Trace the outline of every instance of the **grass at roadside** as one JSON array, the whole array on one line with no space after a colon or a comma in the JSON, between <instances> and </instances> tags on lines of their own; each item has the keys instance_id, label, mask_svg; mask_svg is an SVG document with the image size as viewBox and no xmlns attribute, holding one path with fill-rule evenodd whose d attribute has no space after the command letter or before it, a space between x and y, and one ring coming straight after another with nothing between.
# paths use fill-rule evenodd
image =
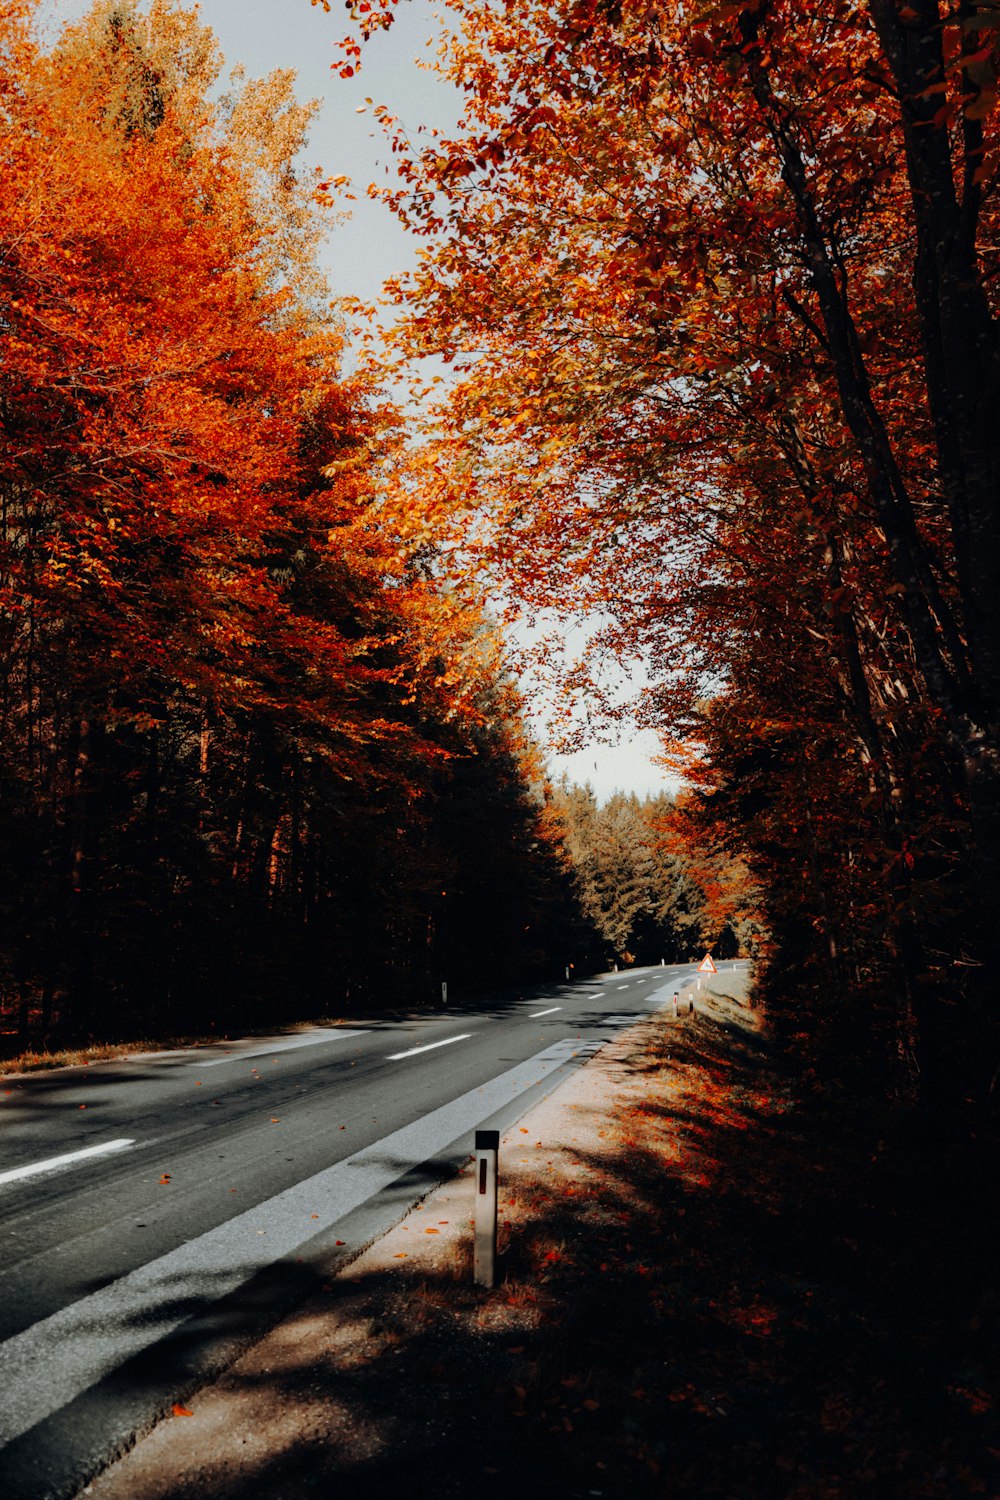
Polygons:
<instances>
[{"instance_id":1,"label":"grass at roadside","mask_svg":"<svg viewBox=\"0 0 1000 1500\"><path fill-rule=\"evenodd\" d=\"M404 1493L416 1496L633 1500L876 1500L1000 1495L1000 1434L994 1404L1000 1283L995 1262L996 1217L988 1161L962 1166L865 1106L832 1106L775 1067L755 1013L716 995L687 1020L662 1016L624 1036L509 1135L502 1160L502 1281L488 1294L471 1286L466 1219L472 1184L449 1184L209 1391L190 1398L196 1419L168 1422L151 1439L151 1457L96 1494L102 1500L298 1500L328 1490L347 1500Z\"/></svg>"},{"instance_id":2,"label":"grass at roadside","mask_svg":"<svg viewBox=\"0 0 1000 1500\"><path fill-rule=\"evenodd\" d=\"M9 1058L0 1058L0 1077L122 1060L131 1056L195 1045L197 1038L174 1038L162 1040L113 1043L101 1043L51 1050L28 1049Z\"/></svg>"},{"instance_id":3,"label":"grass at roadside","mask_svg":"<svg viewBox=\"0 0 1000 1500\"><path fill-rule=\"evenodd\" d=\"M0 1053L0 1077L92 1065L190 1048L205 1047L228 1040L227 1036L197 1034L115 1042L100 1042L74 1047L51 1049L27 1049L6 1059ZM295 1026L276 1026L268 1028L251 1029L241 1034L250 1037L257 1036L292 1035L299 1028ZM342 1020L324 1019L304 1023L300 1026L335 1026L345 1024Z\"/></svg>"},{"instance_id":4,"label":"grass at roadside","mask_svg":"<svg viewBox=\"0 0 1000 1500\"><path fill-rule=\"evenodd\" d=\"M605 1139L562 1155L554 1171L538 1171L507 1207L505 1283L490 1299L477 1298L463 1283L400 1289L385 1318L412 1378L428 1362L461 1391L460 1405L490 1413L478 1419L481 1447L463 1452L499 1494L516 1482L521 1495L737 1497L951 1497L1000 1494L1000 1430L994 1409L998 1283L994 1254L995 1208L968 1190L985 1191L989 1176L964 1178L954 1163L861 1106L832 1115L815 1095L804 1097L773 1066L753 1016L719 995L688 1024L652 1026L624 1060ZM493 1351L488 1376L481 1365L485 1338Z\"/></svg>"},{"instance_id":5,"label":"grass at roadside","mask_svg":"<svg viewBox=\"0 0 1000 1500\"><path fill-rule=\"evenodd\" d=\"M750 1006L751 976L748 969L740 970L724 970L714 975L704 976L701 994L718 1000L731 1000L741 1005Z\"/></svg>"}]
</instances>

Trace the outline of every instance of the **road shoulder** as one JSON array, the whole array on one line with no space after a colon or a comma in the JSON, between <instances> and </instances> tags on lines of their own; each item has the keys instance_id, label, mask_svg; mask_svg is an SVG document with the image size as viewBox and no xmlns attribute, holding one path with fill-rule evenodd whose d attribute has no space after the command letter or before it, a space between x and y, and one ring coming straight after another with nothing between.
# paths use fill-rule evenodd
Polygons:
<instances>
[{"instance_id":1,"label":"road shoulder","mask_svg":"<svg viewBox=\"0 0 1000 1500\"><path fill-rule=\"evenodd\" d=\"M992 1235L953 1162L864 1108L822 1095L814 1079L796 1080L771 1053L759 1014L709 990L692 1016L663 1013L626 1031L509 1132L501 1146L502 1277L492 1293L472 1287L469 1242L472 1185L468 1172L441 1187L211 1386L177 1396L183 1408L86 1489L97 1500L301 1500L319 1493L357 1500L400 1492L442 1500L478 1496L708 1500L903 1495L932 1500L1000 1494L1000 1427L992 1400L1000 1294ZM962 1278L929 1275L928 1267L962 1264Z\"/></svg>"},{"instance_id":2,"label":"road shoulder","mask_svg":"<svg viewBox=\"0 0 1000 1500\"><path fill-rule=\"evenodd\" d=\"M427 1451L438 1436L421 1412L383 1395L387 1377L394 1386L414 1377L410 1365L436 1352L417 1379L438 1386L443 1409L457 1417L455 1375L468 1364L477 1382L511 1382L514 1390L525 1349L521 1342L543 1331L552 1310L546 1288L551 1272L573 1255L562 1222L563 1204L588 1204L589 1215L613 1225L617 1211L600 1207L595 1168L606 1148L619 1149L613 1120L645 1093L634 1061L646 1038L677 1022L662 1015L630 1027L531 1111L501 1140L500 1283L492 1293L471 1286L472 1173L470 1167L423 1199L408 1215L212 1384L176 1404L192 1414L170 1416L82 1492L96 1500L165 1500L169 1497L251 1495L311 1493L320 1473L363 1486L368 1478ZM551 1223L550 1209L557 1204L560 1224ZM306 1454L303 1474L294 1474Z\"/></svg>"}]
</instances>

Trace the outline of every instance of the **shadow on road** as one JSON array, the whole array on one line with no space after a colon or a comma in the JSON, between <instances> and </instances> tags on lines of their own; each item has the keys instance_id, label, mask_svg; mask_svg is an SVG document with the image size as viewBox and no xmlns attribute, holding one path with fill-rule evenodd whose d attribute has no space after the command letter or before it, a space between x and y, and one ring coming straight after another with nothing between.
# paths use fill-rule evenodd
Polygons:
<instances>
[{"instance_id":1,"label":"shadow on road","mask_svg":"<svg viewBox=\"0 0 1000 1500\"><path fill-rule=\"evenodd\" d=\"M1000 1435L991 1401L998 1299L994 1214L955 1165L859 1107L828 1107L796 1095L745 1012L719 1005L688 1024L651 1028L619 1064L619 1109L579 1121L582 1146L562 1148L552 1168L519 1179L502 1239L502 1284L491 1294L473 1290L464 1254L429 1274L405 1265L328 1285L269 1341L267 1366L252 1358L225 1377L232 1423L192 1465L146 1472L130 1500L292 1500L320 1494L351 1500L377 1496L650 1497L733 1500L996 1495Z\"/></svg>"}]
</instances>

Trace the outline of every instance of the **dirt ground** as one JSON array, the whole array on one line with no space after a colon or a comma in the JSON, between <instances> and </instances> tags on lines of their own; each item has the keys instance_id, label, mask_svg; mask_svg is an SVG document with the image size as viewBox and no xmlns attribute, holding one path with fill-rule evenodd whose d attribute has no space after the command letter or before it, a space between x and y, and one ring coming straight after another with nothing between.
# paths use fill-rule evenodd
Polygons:
<instances>
[{"instance_id":1,"label":"dirt ground","mask_svg":"<svg viewBox=\"0 0 1000 1500\"><path fill-rule=\"evenodd\" d=\"M321 1494L351 1500L403 1491L413 1496L681 1497L699 1500L1000 1496L1000 1436L995 1409L997 1295L995 1181L976 1210L963 1171L863 1112L831 1113L775 1066L754 1013L728 996L703 993L694 1017L663 1014L621 1035L501 1142L501 1278L492 1293L471 1286L471 1175L445 1185L212 1385L198 1393L83 1492L97 1500L288 1500Z\"/></svg>"}]
</instances>

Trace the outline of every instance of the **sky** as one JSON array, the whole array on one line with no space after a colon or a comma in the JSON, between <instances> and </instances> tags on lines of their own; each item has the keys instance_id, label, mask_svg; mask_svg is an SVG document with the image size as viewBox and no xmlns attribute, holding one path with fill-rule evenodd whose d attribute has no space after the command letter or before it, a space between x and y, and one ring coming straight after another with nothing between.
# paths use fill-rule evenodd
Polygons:
<instances>
[{"instance_id":1,"label":"sky","mask_svg":"<svg viewBox=\"0 0 1000 1500\"><path fill-rule=\"evenodd\" d=\"M460 112L460 95L417 63L433 56L440 33L430 0L400 4L394 25L366 48L361 71L348 81L332 71L335 43L346 33L349 24L341 0L334 0L329 14L305 0L201 0L201 18L217 35L228 67L243 64L249 76L264 76L277 68L295 70L297 97L322 101L305 156L307 164L322 166L325 175L350 174L357 197L350 219L332 229L321 257L333 293L374 300L386 278L406 270L415 260L415 244L384 206L365 197L367 185L392 171L392 158L365 98L386 103L414 136L421 127L452 128ZM654 733L635 729L615 745L597 742L572 755L550 755L551 770L581 783L589 781L602 801L617 789L642 795L663 790L669 783L653 761L658 745ZM88 0L43 0L43 12L55 27L89 10ZM531 718L537 734L544 740L545 708Z\"/></svg>"}]
</instances>

